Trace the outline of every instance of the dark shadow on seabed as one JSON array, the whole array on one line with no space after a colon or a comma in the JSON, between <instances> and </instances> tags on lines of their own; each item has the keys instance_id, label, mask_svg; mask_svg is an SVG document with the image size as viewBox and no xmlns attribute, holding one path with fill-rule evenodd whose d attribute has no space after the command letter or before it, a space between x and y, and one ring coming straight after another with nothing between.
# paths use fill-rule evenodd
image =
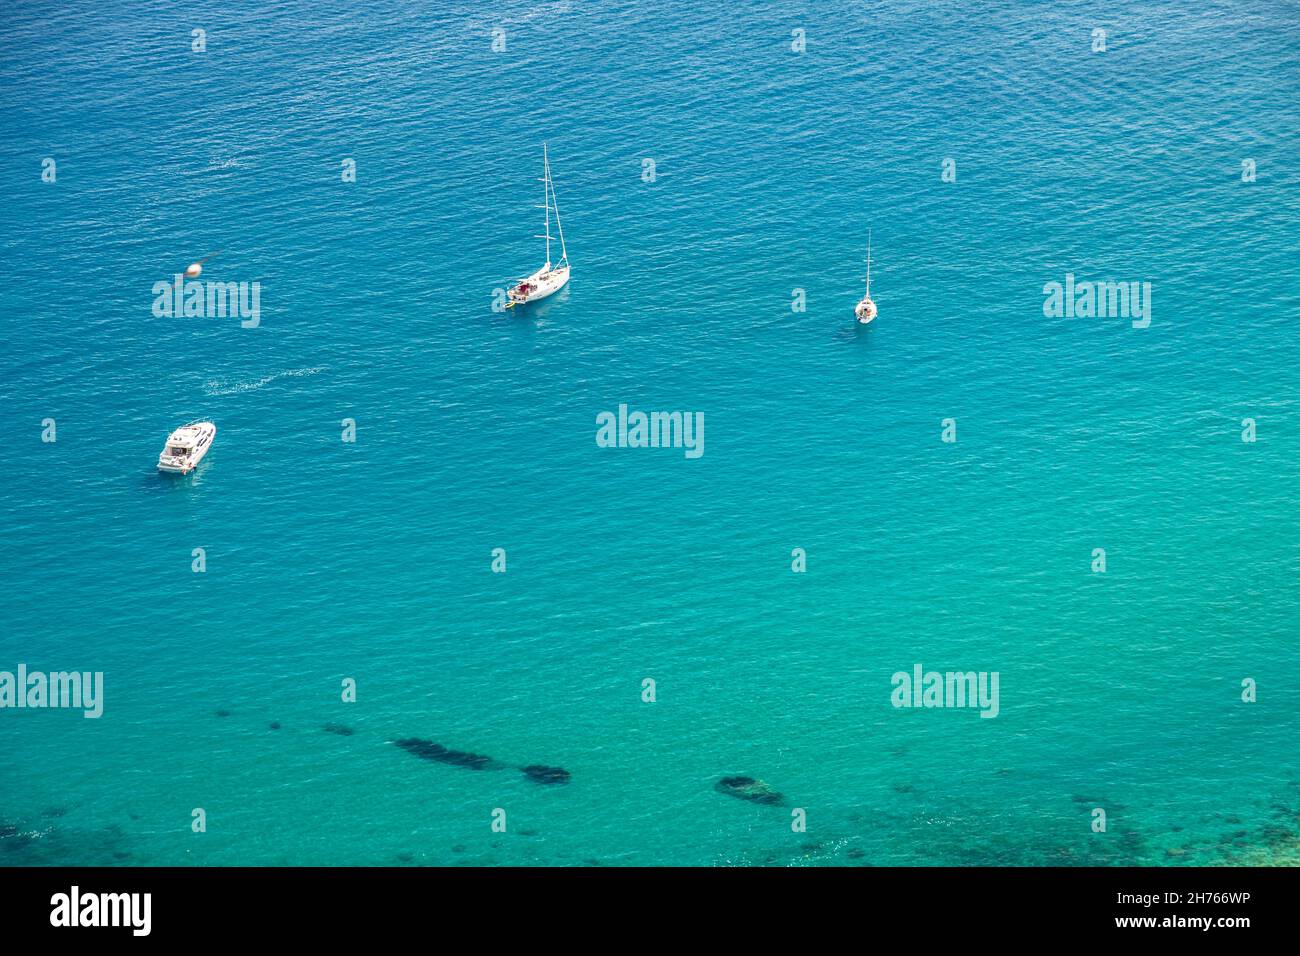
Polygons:
<instances>
[{"instance_id":1,"label":"dark shadow on seabed","mask_svg":"<svg viewBox=\"0 0 1300 956\"><path fill-rule=\"evenodd\" d=\"M1073 794L1063 816L1078 818L1067 830L1087 836L1063 838L1060 815L1046 815L1040 825L1010 833L983 830L978 814L953 805L950 798L929 798L923 788L900 782L894 790L912 797L911 808L883 812L873 807L850 813L844 826L823 822L817 834L795 847L788 844L742 851L727 859L699 862L743 866L872 866L869 852L859 844L859 830L896 832L899 840L933 847L933 856L920 856L912 865L959 866L1245 866L1300 865L1300 781L1292 781L1287 792L1270 802L1270 822L1248 829L1234 813L1216 813L1217 833L1179 840L1177 832L1143 832L1126 822L1129 808L1098 793ZM90 866L154 865L160 862L134 858L129 827L138 817L93 830L79 827L75 808L54 806L31 818L0 816L0 866ZM539 764L512 765L485 755L456 750L423 738L401 738L391 743L421 760L469 771L519 770L525 778L543 786L566 785L572 778L566 769ZM725 775L714 784L715 791L751 805L750 813L767 814L791 802L759 778ZM466 848L454 846L428 855L402 854L399 864L452 865L475 862L463 856ZM320 730L366 747L373 743L344 725L326 724ZM1105 806L1110 814L1107 833L1089 833L1089 816L1094 806ZM346 865L390 865L392 860L340 859ZM543 852L531 862L541 865L571 865L574 861L548 859ZM231 717L230 711L218 710L214 717ZM584 860L585 865L602 865L600 860ZM534 829L521 836L540 837ZM941 829L942 841L933 837Z\"/></svg>"}]
</instances>

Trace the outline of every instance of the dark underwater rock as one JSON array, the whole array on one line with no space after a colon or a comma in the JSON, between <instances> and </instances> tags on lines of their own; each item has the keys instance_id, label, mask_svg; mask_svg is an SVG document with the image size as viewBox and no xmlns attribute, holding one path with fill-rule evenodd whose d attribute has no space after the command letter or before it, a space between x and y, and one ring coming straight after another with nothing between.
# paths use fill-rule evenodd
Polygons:
<instances>
[{"instance_id":1,"label":"dark underwater rock","mask_svg":"<svg viewBox=\"0 0 1300 956\"><path fill-rule=\"evenodd\" d=\"M1276 846L1290 841L1293 836L1292 832L1286 827L1275 824L1267 824L1259 830L1259 838L1270 846Z\"/></svg>"},{"instance_id":2,"label":"dark underwater rock","mask_svg":"<svg viewBox=\"0 0 1300 956\"><path fill-rule=\"evenodd\" d=\"M488 756L453 750L431 741L418 738L406 738L395 741L396 745L414 756L429 760L474 770L492 769L500 766L497 762Z\"/></svg>"},{"instance_id":3,"label":"dark underwater rock","mask_svg":"<svg viewBox=\"0 0 1300 956\"><path fill-rule=\"evenodd\" d=\"M715 787L718 791L737 798L766 805L779 805L783 803L785 798L779 793L772 790L766 782L747 776L728 776L720 779Z\"/></svg>"},{"instance_id":4,"label":"dark underwater rock","mask_svg":"<svg viewBox=\"0 0 1300 956\"><path fill-rule=\"evenodd\" d=\"M223 718L231 716L231 711L224 709L219 709L214 712L216 717Z\"/></svg>"},{"instance_id":5,"label":"dark underwater rock","mask_svg":"<svg viewBox=\"0 0 1300 956\"><path fill-rule=\"evenodd\" d=\"M274 721L269 724L269 729L274 731L281 729L281 725L279 721Z\"/></svg>"},{"instance_id":6,"label":"dark underwater rock","mask_svg":"<svg viewBox=\"0 0 1300 956\"><path fill-rule=\"evenodd\" d=\"M1275 801L1272 805L1275 815L1289 818L1300 823L1300 813L1296 812L1293 808L1285 804ZM1240 822L1239 820L1234 822Z\"/></svg>"},{"instance_id":7,"label":"dark underwater rock","mask_svg":"<svg viewBox=\"0 0 1300 956\"><path fill-rule=\"evenodd\" d=\"M54 807L49 807L42 812L42 816L48 818L61 818L65 816L67 812L65 808L56 806Z\"/></svg>"},{"instance_id":8,"label":"dark underwater rock","mask_svg":"<svg viewBox=\"0 0 1300 956\"><path fill-rule=\"evenodd\" d=\"M353 736L354 730L347 726L335 723L328 723L321 728L324 732L342 736Z\"/></svg>"},{"instance_id":9,"label":"dark underwater rock","mask_svg":"<svg viewBox=\"0 0 1300 956\"><path fill-rule=\"evenodd\" d=\"M570 772L562 768L535 764L522 767L522 772L530 779L541 784L564 784L570 781Z\"/></svg>"}]
</instances>

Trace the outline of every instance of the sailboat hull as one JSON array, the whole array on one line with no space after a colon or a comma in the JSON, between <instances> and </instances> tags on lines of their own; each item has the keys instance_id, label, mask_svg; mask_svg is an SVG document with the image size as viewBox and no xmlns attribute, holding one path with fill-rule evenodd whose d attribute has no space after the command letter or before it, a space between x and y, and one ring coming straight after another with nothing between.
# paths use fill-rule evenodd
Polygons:
<instances>
[{"instance_id":1,"label":"sailboat hull","mask_svg":"<svg viewBox=\"0 0 1300 956\"><path fill-rule=\"evenodd\" d=\"M557 292L568 283L570 275L570 267L566 264L558 267L552 268L546 266L519 282L509 293L509 305L516 306L546 298Z\"/></svg>"}]
</instances>

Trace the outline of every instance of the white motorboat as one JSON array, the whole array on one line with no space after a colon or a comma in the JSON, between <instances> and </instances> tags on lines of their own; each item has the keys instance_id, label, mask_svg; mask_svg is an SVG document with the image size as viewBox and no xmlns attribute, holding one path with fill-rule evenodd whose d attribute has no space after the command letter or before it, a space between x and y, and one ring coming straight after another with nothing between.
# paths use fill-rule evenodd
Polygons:
<instances>
[{"instance_id":1,"label":"white motorboat","mask_svg":"<svg viewBox=\"0 0 1300 956\"><path fill-rule=\"evenodd\" d=\"M159 457L158 468L161 472L187 474L195 468L209 450L215 437L216 428L213 423L205 421L196 421L182 426L171 433L164 448Z\"/></svg>"},{"instance_id":2,"label":"white motorboat","mask_svg":"<svg viewBox=\"0 0 1300 956\"><path fill-rule=\"evenodd\" d=\"M547 150L544 144L544 159L545 233L534 238L544 238L546 243L546 256L544 265L532 274L520 280L509 290L507 308L543 299L560 290L569 281L570 269L550 171ZM551 263L551 242L550 223L553 210L562 254L558 263Z\"/></svg>"},{"instance_id":3,"label":"white motorboat","mask_svg":"<svg viewBox=\"0 0 1300 956\"><path fill-rule=\"evenodd\" d=\"M855 307L855 314L861 324L868 324L876 318L878 310L876 305L870 296L870 259L871 239L869 230L869 238L867 262L866 288L864 296Z\"/></svg>"}]
</instances>

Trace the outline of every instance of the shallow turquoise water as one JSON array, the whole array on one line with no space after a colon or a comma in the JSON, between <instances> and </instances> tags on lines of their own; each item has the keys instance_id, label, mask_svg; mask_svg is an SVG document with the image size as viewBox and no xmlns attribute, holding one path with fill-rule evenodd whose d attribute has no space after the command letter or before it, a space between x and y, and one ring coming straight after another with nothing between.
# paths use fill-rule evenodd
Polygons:
<instances>
[{"instance_id":1,"label":"shallow turquoise water","mask_svg":"<svg viewBox=\"0 0 1300 956\"><path fill-rule=\"evenodd\" d=\"M1212 863L1293 838L1299 812L1296 447L1299 33L1295 10L1165 4L803 5L726 14L628 4L403 5L399 13L288 1L238 10L125 3L108 20L21 3L0 27L0 163L6 183L0 266L0 567L6 587L0 666L104 671L105 716L0 710L0 863L273 864ZM575 278L566 292L526 312L493 313L492 290L535 266L541 140L548 140ZM151 286L210 251L209 277L262 282L262 322L153 318ZM914 666L1000 672L1000 714L891 708L889 675ZM595 414L619 406L704 412L706 453L596 448ZM1153 321L1044 318L1042 286L1067 274L1152 282ZM413 735L500 760L568 768L564 787L418 760L388 742ZM218 423L216 448L194 477L163 480L152 465L170 427L200 415ZM788 798L784 808L744 803L713 790L730 773L760 777ZM879 321L864 331L851 322L869 227ZM1109 833L1089 831L1091 807L1108 808ZM790 807L807 810L808 833L790 832ZM208 811L208 833L189 832L193 807ZM207 29L207 53L188 50L194 26ZM342 678L358 680L358 702L340 702ZM790 573L794 547L807 549L808 573ZM340 182L342 158L357 159L358 182ZM1106 574L1089 573L1094 547L1107 549ZM1259 681L1259 701L1240 702L1244 677ZM207 573L190 572L192 548L207 549ZM508 550L507 574L489 571L495 547ZM57 159L58 183L40 182L44 157ZM940 181L942 158L957 159L957 183ZM793 28L807 29L807 53L789 50ZM1107 52L1090 52L1096 26L1109 30ZM506 27L507 52L490 51L494 26ZM940 420L952 417L959 441L940 442ZM356 444L339 440L344 417L357 420Z\"/></svg>"}]
</instances>

